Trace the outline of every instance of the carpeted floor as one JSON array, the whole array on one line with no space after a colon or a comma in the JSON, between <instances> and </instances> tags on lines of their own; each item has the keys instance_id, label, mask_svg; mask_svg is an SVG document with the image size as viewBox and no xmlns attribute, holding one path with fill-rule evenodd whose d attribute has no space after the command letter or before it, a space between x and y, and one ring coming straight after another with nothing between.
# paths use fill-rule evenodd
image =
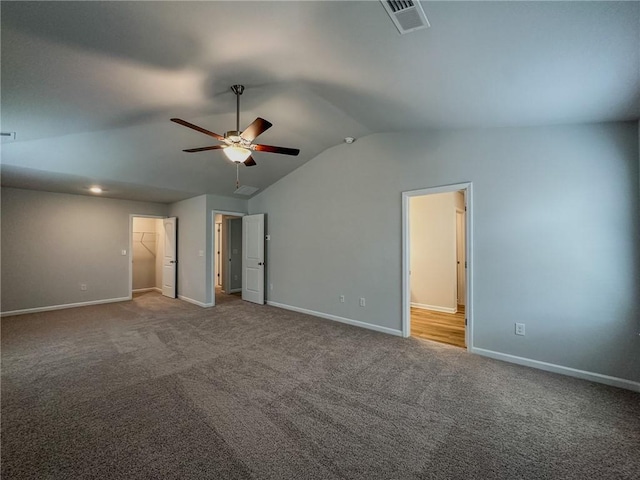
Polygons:
<instances>
[{"instance_id":1,"label":"carpeted floor","mask_svg":"<svg viewBox=\"0 0 640 480\"><path fill-rule=\"evenodd\" d=\"M4 318L2 322L2 478L75 479L96 478L225 479L640 479L640 394L471 355L462 349L420 340L399 338L270 307L252 305L232 296L209 310L148 292L129 302Z\"/></svg>"}]
</instances>

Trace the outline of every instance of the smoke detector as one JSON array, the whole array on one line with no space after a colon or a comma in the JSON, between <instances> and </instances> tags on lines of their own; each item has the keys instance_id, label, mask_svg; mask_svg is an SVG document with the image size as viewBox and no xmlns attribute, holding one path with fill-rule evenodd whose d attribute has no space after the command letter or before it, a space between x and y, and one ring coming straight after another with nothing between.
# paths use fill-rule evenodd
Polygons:
<instances>
[{"instance_id":1,"label":"smoke detector","mask_svg":"<svg viewBox=\"0 0 640 480\"><path fill-rule=\"evenodd\" d=\"M404 35L413 31L430 27L430 25L419 1L405 0L380 0L400 34Z\"/></svg>"}]
</instances>

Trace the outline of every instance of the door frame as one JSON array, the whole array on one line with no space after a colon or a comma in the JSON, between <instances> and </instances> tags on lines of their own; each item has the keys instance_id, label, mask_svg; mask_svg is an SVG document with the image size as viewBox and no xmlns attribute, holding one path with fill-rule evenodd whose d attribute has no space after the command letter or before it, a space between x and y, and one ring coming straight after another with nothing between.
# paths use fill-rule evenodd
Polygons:
<instances>
[{"instance_id":1,"label":"door frame","mask_svg":"<svg viewBox=\"0 0 640 480\"><path fill-rule=\"evenodd\" d=\"M419 196L460 191L464 191L466 211L465 220L465 249L467 265L466 274L465 310L466 324L465 331L467 351L471 351L473 347L473 225L473 205L472 182L460 183L426 188L422 189L402 192L402 337L409 337L411 332L410 323L411 319L410 310L411 293L410 286L410 198Z\"/></svg>"},{"instance_id":2,"label":"door frame","mask_svg":"<svg viewBox=\"0 0 640 480\"><path fill-rule=\"evenodd\" d=\"M215 277L216 253L216 225L215 218L217 214L242 217L248 214L247 212L240 212L223 210L211 209L211 223L212 227L211 234L212 241L211 239L212 252L210 269L211 291L212 299L211 306L215 306L215 293L216 281Z\"/></svg>"},{"instance_id":3,"label":"door frame","mask_svg":"<svg viewBox=\"0 0 640 480\"><path fill-rule=\"evenodd\" d=\"M128 299L132 301L133 295L133 257L132 253L133 243L133 217L146 218L165 219L170 217L161 215L139 214L129 214L129 230L128 249L128 253L127 255L129 263L128 295Z\"/></svg>"},{"instance_id":4,"label":"door frame","mask_svg":"<svg viewBox=\"0 0 640 480\"><path fill-rule=\"evenodd\" d=\"M458 251L459 234L458 229L458 217L459 215L462 219L461 225L464 230L464 239L466 242L466 229L464 228L466 223L466 210L456 207L455 217L456 225L456 300L459 305L461 303L459 302L460 296L460 284L458 280L459 276ZM465 276L464 280L465 282L464 286L465 294L465 302L466 300L466 265L465 268ZM466 244L465 247L463 250L467 250L466 249ZM466 263L466 256L464 260ZM457 305L456 310L457 312Z\"/></svg>"}]
</instances>

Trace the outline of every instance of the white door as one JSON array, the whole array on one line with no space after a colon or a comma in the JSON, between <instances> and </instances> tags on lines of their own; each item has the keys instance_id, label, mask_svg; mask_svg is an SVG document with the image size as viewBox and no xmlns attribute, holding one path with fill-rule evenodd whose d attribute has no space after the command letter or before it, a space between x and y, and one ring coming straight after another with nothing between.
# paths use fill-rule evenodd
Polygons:
<instances>
[{"instance_id":1,"label":"white door","mask_svg":"<svg viewBox=\"0 0 640 480\"><path fill-rule=\"evenodd\" d=\"M177 250L176 252L177 217L171 217L163 220L164 230L164 251L162 279L162 294L172 298L176 298Z\"/></svg>"},{"instance_id":2,"label":"white door","mask_svg":"<svg viewBox=\"0 0 640 480\"><path fill-rule=\"evenodd\" d=\"M264 214L242 216L242 299L255 303L264 304Z\"/></svg>"}]
</instances>

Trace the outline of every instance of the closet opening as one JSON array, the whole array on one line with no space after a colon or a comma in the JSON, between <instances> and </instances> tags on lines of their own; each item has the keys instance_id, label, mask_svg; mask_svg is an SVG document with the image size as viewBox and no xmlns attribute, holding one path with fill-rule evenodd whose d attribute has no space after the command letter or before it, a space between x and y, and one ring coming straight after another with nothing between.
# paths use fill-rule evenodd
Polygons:
<instances>
[{"instance_id":1,"label":"closet opening","mask_svg":"<svg viewBox=\"0 0 640 480\"><path fill-rule=\"evenodd\" d=\"M131 292L135 294L151 291L162 293L162 255L163 247L162 242L164 237L161 233L164 227L161 218L143 217L134 216L132 221L131 255L132 271L132 281Z\"/></svg>"},{"instance_id":2,"label":"closet opening","mask_svg":"<svg viewBox=\"0 0 640 480\"><path fill-rule=\"evenodd\" d=\"M129 256L130 260L129 275L129 291L132 298L134 294L142 294L148 292L156 292L171 298L176 298L177 258L177 220L174 216L169 218L156 216L130 215L130 233ZM121 253L126 256L126 250Z\"/></svg>"}]
</instances>

